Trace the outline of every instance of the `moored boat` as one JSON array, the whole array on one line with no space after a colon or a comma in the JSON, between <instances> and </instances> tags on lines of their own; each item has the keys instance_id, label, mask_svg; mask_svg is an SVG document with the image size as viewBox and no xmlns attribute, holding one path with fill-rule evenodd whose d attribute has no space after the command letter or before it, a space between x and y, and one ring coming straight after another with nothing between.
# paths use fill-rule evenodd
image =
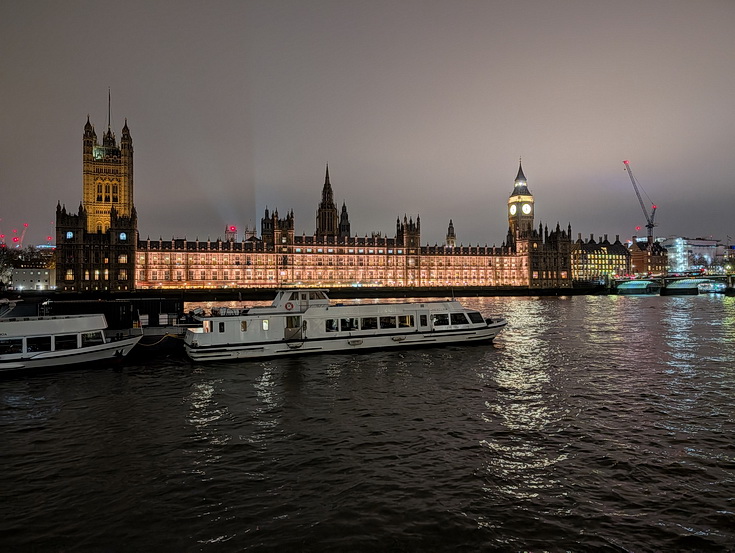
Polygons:
<instances>
[{"instance_id":1,"label":"moored boat","mask_svg":"<svg viewBox=\"0 0 735 553\"><path fill-rule=\"evenodd\" d=\"M466 308L456 300L425 302L364 304L331 304L326 290L279 290L271 305L240 310L227 308L202 317L202 326L187 329L184 339L185 351L190 358L197 361L271 357L330 352L349 352L370 349L382 349L471 343L492 341L508 322L501 318L485 319L479 311Z\"/></svg>"},{"instance_id":2,"label":"moored boat","mask_svg":"<svg viewBox=\"0 0 735 553\"><path fill-rule=\"evenodd\" d=\"M122 332L106 335L107 323L104 315L99 314L83 315L0 318L0 372L63 368L67 366L121 358L128 354L141 338L142 333L128 335Z\"/></svg>"}]
</instances>

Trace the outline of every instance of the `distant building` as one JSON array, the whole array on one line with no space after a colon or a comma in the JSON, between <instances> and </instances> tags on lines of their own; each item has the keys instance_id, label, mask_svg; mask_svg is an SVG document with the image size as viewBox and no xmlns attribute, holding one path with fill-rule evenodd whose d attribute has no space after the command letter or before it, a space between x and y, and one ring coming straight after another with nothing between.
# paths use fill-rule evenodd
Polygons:
<instances>
[{"instance_id":1,"label":"distant building","mask_svg":"<svg viewBox=\"0 0 735 553\"><path fill-rule=\"evenodd\" d=\"M719 240L699 238L673 237L668 237L660 243L668 250L669 271L676 272L704 269L723 266L727 251L725 245L721 244Z\"/></svg>"},{"instance_id":2,"label":"distant building","mask_svg":"<svg viewBox=\"0 0 735 553\"><path fill-rule=\"evenodd\" d=\"M21 291L22 290L49 290L54 288L55 284L55 269L49 268L34 267L32 268L11 268L9 289Z\"/></svg>"},{"instance_id":3,"label":"distant building","mask_svg":"<svg viewBox=\"0 0 735 553\"><path fill-rule=\"evenodd\" d=\"M640 239L633 235L629 248L631 256L631 273L648 275L649 274L661 274L667 272L668 268L668 254L666 248L656 241L651 242L645 238Z\"/></svg>"},{"instance_id":4,"label":"distant building","mask_svg":"<svg viewBox=\"0 0 735 553\"><path fill-rule=\"evenodd\" d=\"M574 281L593 282L601 282L613 277L631 274L631 254L628 248L622 243L617 235L613 243L609 243L607 235L595 241L593 235L586 241L579 235L577 240L572 247L572 273Z\"/></svg>"}]
</instances>

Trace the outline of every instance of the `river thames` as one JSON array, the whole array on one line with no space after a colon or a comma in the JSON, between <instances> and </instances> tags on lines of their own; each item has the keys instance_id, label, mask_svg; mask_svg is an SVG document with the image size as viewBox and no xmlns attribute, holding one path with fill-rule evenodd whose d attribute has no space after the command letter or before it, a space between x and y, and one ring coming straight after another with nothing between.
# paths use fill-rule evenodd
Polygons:
<instances>
[{"instance_id":1,"label":"river thames","mask_svg":"<svg viewBox=\"0 0 735 553\"><path fill-rule=\"evenodd\" d=\"M355 354L310 356L280 360L195 364L179 356L130 361L118 368L90 368L0 380L0 550L10 552L237 552L388 552L735 551L735 299L718 296L674 297L578 296L554 298L466 298L461 301L486 315L503 314L510 323L494 344Z\"/></svg>"}]
</instances>

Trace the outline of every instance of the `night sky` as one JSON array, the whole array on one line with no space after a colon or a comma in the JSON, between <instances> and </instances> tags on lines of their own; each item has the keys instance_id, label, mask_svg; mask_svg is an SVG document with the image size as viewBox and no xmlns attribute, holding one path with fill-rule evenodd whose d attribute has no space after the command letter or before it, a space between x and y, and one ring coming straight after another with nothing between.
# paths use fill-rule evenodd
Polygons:
<instances>
[{"instance_id":1,"label":"night sky","mask_svg":"<svg viewBox=\"0 0 735 553\"><path fill-rule=\"evenodd\" d=\"M536 204L536 223L572 225L574 233L630 237L645 220L621 160L629 159L635 176L657 207L657 236L735 238L735 2L728 0L333 1L96 2L4 0L0 6L0 230L6 234L29 223L25 244L40 244L52 233L57 200L76 211L82 192L82 132L88 114L100 139L107 126L108 86L112 97L112 128L118 137L127 117L135 152L135 198L141 238L218 238L228 224L259 226L264 208L295 211L297 233L312 234L327 162L337 205L347 204L353 233L394 235L396 217L421 215L422 243L442 243L451 218L460 244L502 244L507 230L506 204L521 158Z\"/></svg>"}]
</instances>

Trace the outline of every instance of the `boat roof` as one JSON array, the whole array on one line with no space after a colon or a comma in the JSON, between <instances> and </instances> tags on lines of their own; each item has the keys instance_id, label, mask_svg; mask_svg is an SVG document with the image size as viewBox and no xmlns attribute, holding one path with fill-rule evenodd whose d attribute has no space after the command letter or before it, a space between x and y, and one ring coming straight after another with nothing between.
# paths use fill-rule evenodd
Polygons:
<instances>
[{"instance_id":1,"label":"boat roof","mask_svg":"<svg viewBox=\"0 0 735 553\"><path fill-rule=\"evenodd\" d=\"M81 314L75 315L43 316L0 318L0 339L57 334L73 334L79 332L88 332L107 329L106 317L102 314Z\"/></svg>"}]
</instances>

